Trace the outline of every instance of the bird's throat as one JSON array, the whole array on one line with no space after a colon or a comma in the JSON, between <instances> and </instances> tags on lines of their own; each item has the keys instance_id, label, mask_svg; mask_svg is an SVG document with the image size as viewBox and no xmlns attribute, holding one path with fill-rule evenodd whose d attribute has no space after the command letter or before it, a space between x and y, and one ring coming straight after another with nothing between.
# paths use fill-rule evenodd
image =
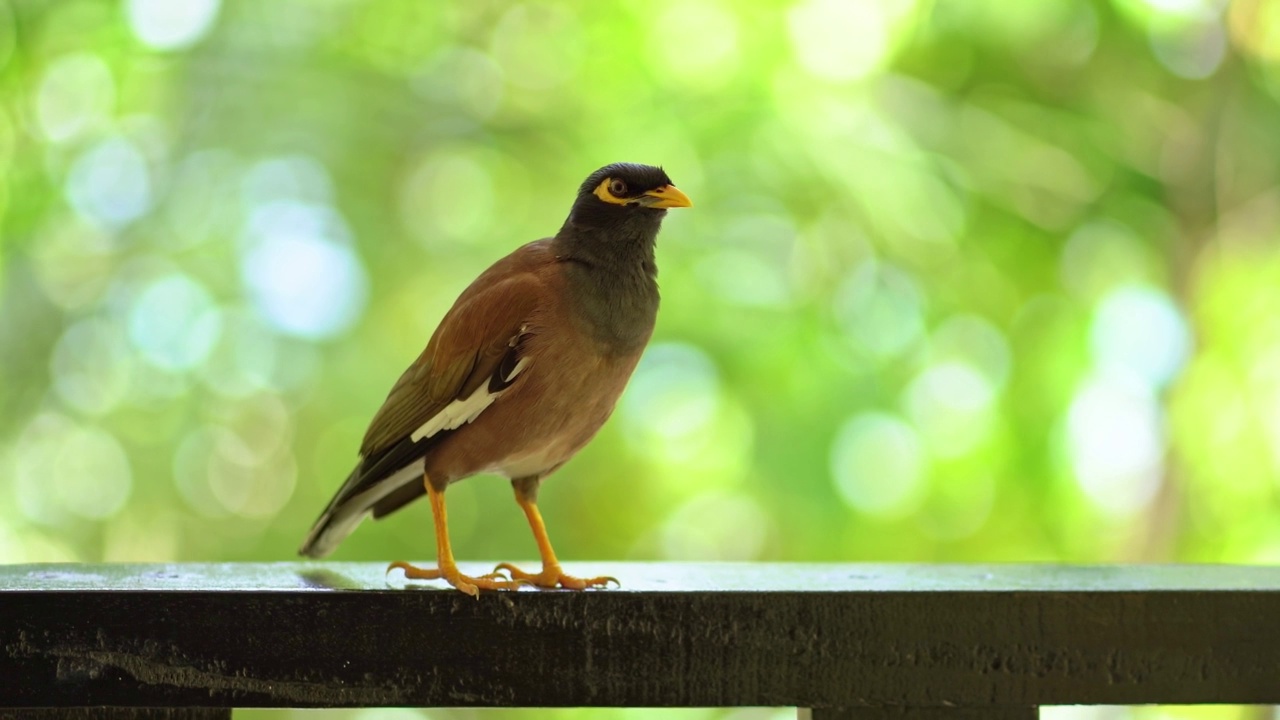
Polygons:
<instances>
[{"instance_id":1,"label":"bird's throat","mask_svg":"<svg viewBox=\"0 0 1280 720\"><path fill-rule=\"evenodd\" d=\"M659 302L654 253L655 226L652 232L625 237L615 233L566 228L555 239L556 255L565 265L571 301L584 330L612 351L622 353L644 345L652 333Z\"/></svg>"}]
</instances>

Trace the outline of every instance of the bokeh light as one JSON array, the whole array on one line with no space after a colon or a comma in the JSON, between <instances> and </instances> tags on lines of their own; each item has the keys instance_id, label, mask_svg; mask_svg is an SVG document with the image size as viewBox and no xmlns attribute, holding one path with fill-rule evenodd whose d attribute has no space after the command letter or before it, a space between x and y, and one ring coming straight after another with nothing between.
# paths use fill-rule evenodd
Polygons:
<instances>
[{"instance_id":1,"label":"bokeh light","mask_svg":"<svg viewBox=\"0 0 1280 720\"><path fill-rule=\"evenodd\" d=\"M184 275L174 274L157 279L140 290L129 316L129 339L147 362L163 369L177 371L191 369L205 360L221 331L221 318L208 292L199 284Z\"/></svg>"},{"instance_id":2,"label":"bokeh light","mask_svg":"<svg viewBox=\"0 0 1280 720\"><path fill-rule=\"evenodd\" d=\"M180 2L169 2L165 0L128 0L126 4L128 21L131 29L141 42L154 49L161 50L183 49L192 45L208 32L218 13L221 0L184 0Z\"/></svg>"},{"instance_id":3,"label":"bokeh light","mask_svg":"<svg viewBox=\"0 0 1280 720\"><path fill-rule=\"evenodd\" d=\"M145 160L137 148L125 138L114 137L104 140L88 150L75 161L68 174L66 192L69 203L83 219L109 229L118 229L141 216L149 210L152 202L151 182Z\"/></svg>"},{"instance_id":4,"label":"bokeh light","mask_svg":"<svg viewBox=\"0 0 1280 720\"><path fill-rule=\"evenodd\" d=\"M698 496L688 501L667 518L662 530L663 558L681 561L747 561L760 559L771 532L771 522L767 513L756 500L745 494L712 491Z\"/></svg>"},{"instance_id":5,"label":"bokeh light","mask_svg":"<svg viewBox=\"0 0 1280 720\"><path fill-rule=\"evenodd\" d=\"M635 453L655 465L655 482L666 485L676 497L685 497L701 489L739 485L748 467L753 438L750 421L741 408L726 392L713 361L698 347L675 343L658 343L648 349L622 399L620 411L627 441ZM697 485L686 484L684 473L696 473Z\"/></svg>"},{"instance_id":6,"label":"bokeh light","mask_svg":"<svg viewBox=\"0 0 1280 720\"><path fill-rule=\"evenodd\" d=\"M653 56L651 60L659 71L663 84L696 88L718 88L730 82L741 66L741 34L739 17L720 0L696 0L662 8L650 15L652 21L648 31L648 44Z\"/></svg>"},{"instance_id":7,"label":"bokeh light","mask_svg":"<svg viewBox=\"0 0 1280 720\"><path fill-rule=\"evenodd\" d=\"M927 463L923 445L916 431L909 425L896 417L880 413L863 413L849 420L840 428L831 451L831 473L840 496L848 505L865 513L892 517L910 514L918 507L926 490L925 482Z\"/></svg>"},{"instance_id":8,"label":"bokeh light","mask_svg":"<svg viewBox=\"0 0 1280 720\"><path fill-rule=\"evenodd\" d=\"M241 273L255 306L267 321L284 333L308 339L322 339L344 331L358 319L366 301L368 283L363 265L350 245L349 232L343 219L330 208L279 200L257 208L251 215Z\"/></svg>"},{"instance_id":9,"label":"bokeh light","mask_svg":"<svg viewBox=\"0 0 1280 720\"><path fill-rule=\"evenodd\" d=\"M923 295L914 279L905 271L883 262L867 261L854 270L837 293L835 299L835 313L854 347L877 359L891 359L905 352L922 339L925 330L923 322Z\"/></svg>"},{"instance_id":10,"label":"bokeh light","mask_svg":"<svg viewBox=\"0 0 1280 720\"><path fill-rule=\"evenodd\" d=\"M436 150L422 160L405 184L401 202L404 221L407 228L420 234L425 244L433 248L447 242L468 243L486 237L496 219L495 211L501 204L496 194L490 164L484 158L485 152L477 148L451 147Z\"/></svg>"},{"instance_id":11,"label":"bokeh light","mask_svg":"<svg viewBox=\"0 0 1280 720\"><path fill-rule=\"evenodd\" d=\"M49 67L40 83L35 103L36 118L45 138L56 143L72 140L86 132L99 129L105 125L110 113L114 110L115 92L114 81L110 69L100 57L91 53L78 53L60 58Z\"/></svg>"},{"instance_id":12,"label":"bokeh light","mask_svg":"<svg viewBox=\"0 0 1280 720\"><path fill-rule=\"evenodd\" d=\"M50 371L53 378L53 386L64 404L88 415L102 416L116 408L127 395L132 378L133 357L122 329L110 322L95 318L81 321L67 328L54 347L50 361Z\"/></svg>"},{"instance_id":13,"label":"bokeh light","mask_svg":"<svg viewBox=\"0 0 1280 720\"><path fill-rule=\"evenodd\" d=\"M1071 466L1077 481L1087 497L1103 511L1120 515L1134 514L1152 500L1163 476L1164 434L1161 414L1151 390L1122 376L1102 376L1088 381L1079 391L1070 408L1066 423L1067 443Z\"/></svg>"},{"instance_id":14,"label":"bokeh light","mask_svg":"<svg viewBox=\"0 0 1280 720\"><path fill-rule=\"evenodd\" d=\"M829 80L845 81L863 78L880 68L886 61L891 50L894 15L902 12L901 6L912 6L912 2L848 3L837 0L806 0L790 10L788 20L793 48L802 67L815 76Z\"/></svg>"},{"instance_id":15,"label":"bokeh light","mask_svg":"<svg viewBox=\"0 0 1280 720\"><path fill-rule=\"evenodd\" d=\"M524 89L539 91L552 90L570 81L577 73L586 56L585 39L582 27L575 15L558 6L546 4L518 4L506 11L493 28L491 47L492 56L502 70L507 81ZM555 42L546 42L550 38L555 38Z\"/></svg>"},{"instance_id":16,"label":"bokeh light","mask_svg":"<svg viewBox=\"0 0 1280 720\"><path fill-rule=\"evenodd\" d=\"M1167 294L1151 288L1123 287L1105 296L1097 306L1091 329L1091 347L1095 361L1100 367L1120 373L1127 372L1134 374L1153 387L1162 387L1175 377L1187 359L1190 347L1190 340L1185 321Z\"/></svg>"},{"instance_id":17,"label":"bokeh light","mask_svg":"<svg viewBox=\"0 0 1280 720\"><path fill-rule=\"evenodd\" d=\"M99 428L79 424L67 417L52 413L44 413L34 418L19 436L12 475L19 508L26 517L39 523L64 527L78 518L98 521L111 518L126 504L132 488L132 470L124 450L115 437Z\"/></svg>"},{"instance_id":18,"label":"bokeh light","mask_svg":"<svg viewBox=\"0 0 1280 720\"><path fill-rule=\"evenodd\" d=\"M966 363L950 362L932 366L919 375L906 389L905 404L909 415L920 431L931 452L939 457L954 457L965 454L985 440L993 421L995 392L987 377Z\"/></svg>"}]
</instances>

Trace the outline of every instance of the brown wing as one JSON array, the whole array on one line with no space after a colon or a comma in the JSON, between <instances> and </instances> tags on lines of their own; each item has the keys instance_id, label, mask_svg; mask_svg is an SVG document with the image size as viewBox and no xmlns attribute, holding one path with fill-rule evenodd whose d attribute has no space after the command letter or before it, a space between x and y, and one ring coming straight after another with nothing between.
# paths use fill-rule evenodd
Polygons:
<instances>
[{"instance_id":1,"label":"brown wing","mask_svg":"<svg viewBox=\"0 0 1280 720\"><path fill-rule=\"evenodd\" d=\"M537 308L541 284L533 274L525 272L495 281L507 270L499 265L480 277L459 299L441 323L425 350L398 380L372 422L361 447L361 459L311 529L299 552L315 558L328 554L367 514L386 515L424 493L420 476L398 479L397 472L424 455L443 434L415 441L411 437L416 430L456 399L466 398L483 383L489 382L500 369L508 373L518 350L513 343Z\"/></svg>"},{"instance_id":2,"label":"brown wing","mask_svg":"<svg viewBox=\"0 0 1280 720\"><path fill-rule=\"evenodd\" d=\"M537 307L541 284L534 275L526 273L500 281L483 290L463 295L443 320L424 351L396 382L368 429L361 447L362 456L369 457L409 436L453 401L466 398L483 383L488 382Z\"/></svg>"}]
</instances>

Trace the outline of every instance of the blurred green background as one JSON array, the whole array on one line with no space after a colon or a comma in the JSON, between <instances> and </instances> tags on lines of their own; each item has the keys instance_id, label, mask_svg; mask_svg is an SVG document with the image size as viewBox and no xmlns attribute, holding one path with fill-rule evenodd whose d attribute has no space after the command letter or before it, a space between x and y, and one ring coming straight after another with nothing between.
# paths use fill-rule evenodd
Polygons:
<instances>
[{"instance_id":1,"label":"blurred green background","mask_svg":"<svg viewBox=\"0 0 1280 720\"><path fill-rule=\"evenodd\" d=\"M510 3L325 0L0 1L0 562L286 560L350 468L365 424L463 286L498 256L559 228L582 177L613 160L661 164L697 206L669 216L657 248L664 298L654 340L615 416L595 442L545 486L541 504L562 559L857 561L1278 561L1280 552L1280 4L1271 0L858 0ZM537 552L504 480L478 477L449 490L453 545L462 561L533 558ZM356 532L335 555L344 560L431 559L429 508L418 506ZM1146 709L1133 717L1263 718L1269 709ZM298 717L467 718L487 712L298 712ZM640 711L542 711L537 717L652 717ZM1062 709L1051 718L1121 718L1128 710ZM734 720L785 717L785 712L745 709ZM656 716L707 717L718 713L661 711Z\"/></svg>"}]
</instances>

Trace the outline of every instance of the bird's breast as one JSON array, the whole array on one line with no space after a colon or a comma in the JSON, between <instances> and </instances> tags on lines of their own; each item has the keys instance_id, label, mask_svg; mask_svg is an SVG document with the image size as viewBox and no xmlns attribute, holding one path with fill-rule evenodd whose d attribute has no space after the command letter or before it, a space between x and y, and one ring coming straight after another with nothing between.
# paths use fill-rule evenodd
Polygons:
<instances>
[{"instance_id":1,"label":"bird's breast","mask_svg":"<svg viewBox=\"0 0 1280 720\"><path fill-rule=\"evenodd\" d=\"M597 344L602 354L623 356L642 350L653 331L659 304L658 286L652 274L641 264L628 269L608 271L570 267L561 279L564 288L562 305L555 309L566 325L574 328L585 338Z\"/></svg>"},{"instance_id":2,"label":"bird's breast","mask_svg":"<svg viewBox=\"0 0 1280 720\"><path fill-rule=\"evenodd\" d=\"M457 479L481 472L494 473L513 478L544 475L566 462L592 439L613 411L639 359L643 345L624 353L613 352L607 345L557 323L548 327L540 323L527 337L524 344L528 365L514 383L488 408L441 447L437 462L446 476Z\"/></svg>"}]
</instances>

